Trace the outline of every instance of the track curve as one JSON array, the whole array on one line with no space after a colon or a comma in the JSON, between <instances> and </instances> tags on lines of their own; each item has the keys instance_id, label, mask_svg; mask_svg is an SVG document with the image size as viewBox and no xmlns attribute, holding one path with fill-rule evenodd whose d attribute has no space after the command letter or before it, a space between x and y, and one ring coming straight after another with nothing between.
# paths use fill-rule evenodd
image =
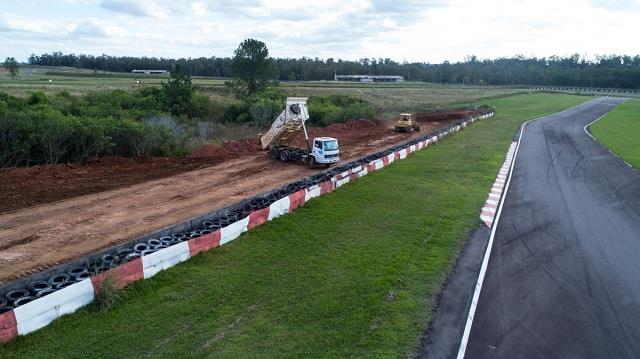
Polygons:
<instances>
[{"instance_id":1,"label":"track curve","mask_svg":"<svg viewBox=\"0 0 640 359\"><path fill-rule=\"evenodd\" d=\"M601 146L584 131L584 127L609 111L622 100L602 97L570 110L529 123L522 138L509 190L506 196L489 263L466 349L466 358L640 358L640 209L640 174Z\"/></svg>"}]
</instances>

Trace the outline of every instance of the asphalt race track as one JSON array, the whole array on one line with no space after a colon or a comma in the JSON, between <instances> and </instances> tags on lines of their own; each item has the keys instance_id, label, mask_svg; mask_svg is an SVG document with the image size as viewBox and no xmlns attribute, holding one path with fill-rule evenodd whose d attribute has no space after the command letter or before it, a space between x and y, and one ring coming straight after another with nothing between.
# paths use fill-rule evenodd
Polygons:
<instances>
[{"instance_id":1,"label":"asphalt race track","mask_svg":"<svg viewBox=\"0 0 640 359\"><path fill-rule=\"evenodd\" d=\"M608 151L586 134L583 128L613 108L620 100L603 97L573 109L531 122L525 126L510 185L496 232L492 251L466 350L466 358L640 358L640 174Z\"/></svg>"}]
</instances>

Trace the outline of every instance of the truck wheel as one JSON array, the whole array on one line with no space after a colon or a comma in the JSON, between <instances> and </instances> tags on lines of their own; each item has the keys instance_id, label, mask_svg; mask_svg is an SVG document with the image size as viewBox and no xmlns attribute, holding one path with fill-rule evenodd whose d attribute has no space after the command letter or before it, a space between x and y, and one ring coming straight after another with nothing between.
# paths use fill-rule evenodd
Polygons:
<instances>
[{"instance_id":1,"label":"truck wheel","mask_svg":"<svg viewBox=\"0 0 640 359\"><path fill-rule=\"evenodd\" d=\"M284 150L286 151L280 151L279 156L278 155L279 160L285 162L289 160L289 155L288 151Z\"/></svg>"},{"instance_id":2,"label":"truck wheel","mask_svg":"<svg viewBox=\"0 0 640 359\"><path fill-rule=\"evenodd\" d=\"M314 156L310 156L309 163L310 167L313 167L317 164L316 159Z\"/></svg>"},{"instance_id":3,"label":"truck wheel","mask_svg":"<svg viewBox=\"0 0 640 359\"><path fill-rule=\"evenodd\" d=\"M278 159L279 155L279 152L277 148L271 148L269 152L269 156L274 159Z\"/></svg>"}]
</instances>

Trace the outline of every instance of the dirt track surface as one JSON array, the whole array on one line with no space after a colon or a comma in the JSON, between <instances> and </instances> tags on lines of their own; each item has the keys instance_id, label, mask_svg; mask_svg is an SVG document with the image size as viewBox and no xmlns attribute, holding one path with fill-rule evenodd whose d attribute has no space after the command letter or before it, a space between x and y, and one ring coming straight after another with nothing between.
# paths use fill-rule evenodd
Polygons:
<instances>
[{"instance_id":1,"label":"dirt track surface","mask_svg":"<svg viewBox=\"0 0 640 359\"><path fill-rule=\"evenodd\" d=\"M269 159L265 153L254 149L251 144L242 147L246 151L230 155L219 149L206 148L200 151L200 156L212 151L218 154L214 160L224 159L223 163L182 173L169 165L168 177L143 182L145 177L131 177L134 184L128 186L21 209L0 215L0 284L4 284L14 279L49 268L131 239L135 237L234 203L249 196L271 189L321 170L294 163L282 163ZM447 125L449 121L425 121L421 132L409 134L394 133L389 126L362 119L357 123L333 125L324 129L311 129L311 136L331 135L339 139L341 144L341 161L345 162L413 138L440 127ZM68 173L57 171L55 176L39 176L38 181L44 192L49 187L49 193L45 198L55 198L57 190L64 197L79 183L77 169L72 168ZM122 186L126 181L118 170L102 171L103 177L90 176L80 179L82 183L96 181L96 186L87 188L100 188L97 182L102 181L106 187L114 183ZM148 177L161 176L151 167L142 167ZM188 165L206 166L206 162L187 162Z\"/></svg>"}]
</instances>

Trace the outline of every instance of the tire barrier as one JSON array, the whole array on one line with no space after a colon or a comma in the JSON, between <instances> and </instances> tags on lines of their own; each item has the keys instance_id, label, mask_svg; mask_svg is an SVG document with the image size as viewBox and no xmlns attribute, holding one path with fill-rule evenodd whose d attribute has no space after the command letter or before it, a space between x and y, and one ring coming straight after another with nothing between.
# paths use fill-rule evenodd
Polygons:
<instances>
[{"instance_id":1,"label":"tire barrier","mask_svg":"<svg viewBox=\"0 0 640 359\"><path fill-rule=\"evenodd\" d=\"M387 166L394 162L408 157L413 153L436 143L444 137L459 131L477 120L493 116L493 112L487 112L477 116L458 120L451 125L402 144L392 147L285 185L269 192L259 194L204 216L168 228L151 235L89 257L82 262L64 270L53 269L47 277L40 276L37 280L23 279L25 286L9 285L0 290L0 341L5 342L43 327L60 316L70 313L93 301L100 291L105 280L109 277L116 288L122 288L136 281L152 277L163 270L185 261L201 252L229 243L245 232L285 214L292 212L313 198L330 193L343 185Z\"/></svg>"}]
</instances>

